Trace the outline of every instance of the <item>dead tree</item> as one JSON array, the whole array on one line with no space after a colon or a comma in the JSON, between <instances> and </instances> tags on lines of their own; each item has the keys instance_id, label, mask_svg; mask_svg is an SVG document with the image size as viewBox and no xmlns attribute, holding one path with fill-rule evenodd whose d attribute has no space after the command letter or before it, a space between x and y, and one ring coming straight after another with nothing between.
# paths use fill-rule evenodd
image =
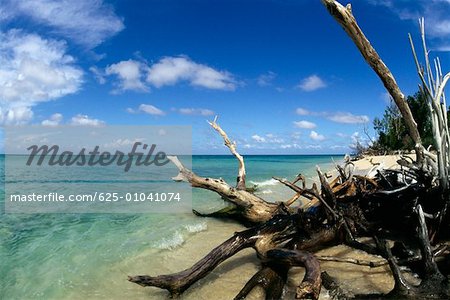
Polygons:
<instances>
[{"instance_id":1,"label":"dead tree","mask_svg":"<svg viewBox=\"0 0 450 300\"><path fill-rule=\"evenodd\" d=\"M371 68L375 71L394 100L405 120L410 136L416 144L416 160L405 158L399 161L401 170L377 169L373 176L364 176L353 174L352 164L349 160L344 167L337 166L338 176L331 181L317 168L320 187L313 183L309 188L304 177L300 175L293 180L274 178L295 192L292 198L276 203L271 203L255 195L246 186L246 173L244 159L237 151L235 144L218 124L216 118L209 124L221 135L225 144L238 161L239 166L236 185L232 186L221 179L201 177L185 167L177 157L168 157L179 168L179 174L173 180L189 182L194 187L214 191L230 203L230 207L212 214L204 215L194 211L196 215L233 218L251 226L247 229L237 233L212 250L192 267L174 274L153 276L145 275L129 276L128 280L142 286L153 286L168 290L171 295L179 295L200 279L206 276L221 263L245 248L253 248L261 262L261 268L247 283L234 299L244 299L256 285L262 286L266 293L266 299L280 299L286 283L289 269L294 266L303 266L306 271L297 288L296 297L318 299L322 283L339 299L400 299L450 299L450 288L446 273L439 267L436 258L443 255L448 259L449 247L445 244L438 245L439 241L447 242L449 225L447 208L449 204L449 184L450 140L444 91L445 85L450 78L450 74L443 76L439 60L435 61L436 75L432 73L425 42L423 19L420 24L425 58L425 67L420 67L414 47L411 43L423 90L428 97L436 147L436 154L424 149L416 123L401 91L394 77L365 36L354 18L350 5L344 6L334 0L321 0L329 12L349 35ZM336 280L320 272L320 258L315 257L314 251L343 243L369 253L380 255L386 260L375 264L388 264L395 281L394 289L389 294L354 295L341 289ZM419 285L412 285L404 279L400 266L408 266L422 277ZM373 266L375 262L335 259L335 261ZM371 237L375 246L360 242L359 237ZM300 206L297 201L301 196L309 201L307 205ZM389 247L388 239L395 242L393 247Z\"/></svg>"}]
</instances>

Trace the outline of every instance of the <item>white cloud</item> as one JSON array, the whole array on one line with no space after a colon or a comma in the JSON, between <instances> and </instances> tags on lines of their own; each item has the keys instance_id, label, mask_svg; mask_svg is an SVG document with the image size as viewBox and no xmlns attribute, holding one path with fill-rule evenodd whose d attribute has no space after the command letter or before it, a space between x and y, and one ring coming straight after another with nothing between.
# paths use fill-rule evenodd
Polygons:
<instances>
[{"instance_id":1,"label":"white cloud","mask_svg":"<svg viewBox=\"0 0 450 300\"><path fill-rule=\"evenodd\" d=\"M159 109L152 105L146 104L141 104L139 107L139 111L152 115L162 116L165 115L165 112L160 109Z\"/></svg>"},{"instance_id":2,"label":"white cloud","mask_svg":"<svg viewBox=\"0 0 450 300\"><path fill-rule=\"evenodd\" d=\"M2 103L0 107L0 124L9 125L25 124L26 123L32 119L33 115L33 113L30 108L25 106L11 107L5 108Z\"/></svg>"},{"instance_id":3,"label":"white cloud","mask_svg":"<svg viewBox=\"0 0 450 300\"><path fill-rule=\"evenodd\" d=\"M296 110L296 114L301 115L309 115L310 113L309 111L303 108L297 108Z\"/></svg>"},{"instance_id":4,"label":"white cloud","mask_svg":"<svg viewBox=\"0 0 450 300\"><path fill-rule=\"evenodd\" d=\"M63 115L59 113L55 113L49 117L50 118L45 120L40 123L44 126L55 126L59 125L63 118Z\"/></svg>"},{"instance_id":5,"label":"white cloud","mask_svg":"<svg viewBox=\"0 0 450 300\"><path fill-rule=\"evenodd\" d=\"M284 144L280 145L280 148L283 149L302 149L302 148L299 144L293 143L295 144Z\"/></svg>"},{"instance_id":6,"label":"white cloud","mask_svg":"<svg viewBox=\"0 0 450 300\"><path fill-rule=\"evenodd\" d=\"M276 78L277 74L271 71L268 72L264 74L261 74L257 79L257 84L262 87L271 85L273 80Z\"/></svg>"},{"instance_id":7,"label":"white cloud","mask_svg":"<svg viewBox=\"0 0 450 300\"><path fill-rule=\"evenodd\" d=\"M315 123L304 120L300 120L302 121L295 121L293 122L294 124L297 128L310 129L316 128L316 124Z\"/></svg>"},{"instance_id":8,"label":"white cloud","mask_svg":"<svg viewBox=\"0 0 450 300\"><path fill-rule=\"evenodd\" d=\"M79 114L71 118L71 122L70 123L71 125L80 126L100 126L105 124L105 122L98 119L90 118L89 116L81 114Z\"/></svg>"},{"instance_id":9,"label":"white cloud","mask_svg":"<svg viewBox=\"0 0 450 300\"><path fill-rule=\"evenodd\" d=\"M266 136L266 140L268 143L275 144L285 143L284 139L283 139L272 133L269 133L264 136Z\"/></svg>"},{"instance_id":10,"label":"white cloud","mask_svg":"<svg viewBox=\"0 0 450 300\"><path fill-rule=\"evenodd\" d=\"M352 124L358 124L365 123L369 122L369 117L365 115L354 115L348 112L339 112L337 113L328 115L327 118L332 121L339 123Z\"/></svg>"},{"instance_id":11,"label":"white cloud","mask_svg":"<svg viewBox=\"0 0 450 300\"><path fill-rule=\"evenodd\" d=\"M326 87L326 83L318 76L316 75L312 75L308 77L304 79L303 79L297 87L303 90L308 92L316 90L321 88L325 88Z\"/></svg>"},{"instance_id":12,"label":"white cloud","mask_svg":"<svg viewBox=\"0 0 450 300\"><path fill-rule=\"evenodd\" d=\"M267 141L266 140L265 138L255 134L255 136L254 134L251 138L257 142L259 143L263 143Z\"/></svg>"},{"instance_id":13,"label":"white cloud","mask_svg":"<svg viewBox=\"0 0 450 300\"><path fill-rule=\"evenodd\" d=\"M325 137L323 135L319 134L315 131L311 131L309 136L310 136L311 139L317 141L321 141L325 140Z\"/></svg>"},{"instance_id":14,"label":"white cloud","mask_svg":"<svg viewBox=\"0 0 450 300\"><path fill-rule=\"evenodd\" d=\"M3 19L13 19L16 17L26 17L37 23L50 27L52 32L61 35L89 48L93 48L101 43L108 38L121 31L124 27L122 20L114 12L112 6L106 4L101 0L78 0L74 1L70 0L62 0L58 1L52 0L22 0L18 1L12 0L6 0L1 3L4 10Z\"/></svg>"},{"instance_id":15,"label":"white cloud","mask_svg":"<svg viewBox=\"0 0 450 300\"><path fill-rule=\"evenodd\" d=\"M170 85L174 85L180 82L185 81L194 86L210 89L225 90L234 90L237 84L232 75L225 71L219 71L205 65L194 62L187 57L182 56L178 57L166 57L151 65L131 59L107 66L104 73L96 67L91 67L90 70L94 75L99 83L104 83L104 75L116 75L118 78L117 89L112 92L115 93L126 90L145 91L149 90L147 83L158 88Z\"/></svg>"},{"instance_id":16,"label":"white cloud","mask_svg":"<svg viewBox=\"0 0 450 300\"><path fill-rule=\"evenodd\" d=\"M210 116L215 114L214 111L210 110L211 109L197 108L180 108L177 110L180 114L187 115L195 115L206 116Z\"/></svg>"},{"instance_id":17,"label":"white cloud","mask_svg":"<svg viewBox=\"0 0 450 300\"><path fill-rule=\"evenodd\" d=\"M138 108L137 110L131 108L127 108L126 111L129 113L144 113L156 116L164 116L166 113L160 109L152 105L148 104L141 104Z\"/></svg>"},{"instance_id":18,"label":"white cloud","mask_svg":"<svg viewBox=\"0 0 450 300\"><path fill-rule=\"evenodd\" d=\"M268 133L263 136L258 135L256 134L251 137L252 139L258 143L266 143L272 145L276 144L280 144L285 143L285 140L272 133Z\"/></svg>"},{"instance_id":19,"label":"white cloud","mask_svg":"<svg viewBox=\"0 0 450 300\"><path fill-rule=\"evenodd\" d=\"M140 62L129 59L131 60L122 61L108 66L105 71L105 75L116 75L119 80L117 84L118 89L112 92L118 92L127 90L142 91L148 91L148 89L145 85L141 80L143 70L146 68L144 64Z\"/></svg>"},{"instance_id":20,"label":"white cloud","mask_svg":"<svg viewBox=\"0 0 450 300\"><path fill-rule=\"evenodd\" d=\"M7 32L0 32L0 82L0 122L4 124L10 124L23 123L28 121L34 116L30 108L38 103L59 98L78 91L82 83L83 72L75 66L73 57L66 54L66 44L62 42L43 38L35 34L26 34L19 30L14 29Z\"/></svg>"},{"instance_id":21,"label":"white cloud","mask_svg":"<svg viewBox=\"0 0 450 300\"><path fill-rule=\"evenodd\" d=\"M165 57L158 62L152 65L148 70L147 81L148 82L158 88L167 85L173 85L181 81L188 81L191 85L210 89L227 90L233 90L236 88L236 84L231 74L225 71L219 71L205 65L194 62L187 57Z\"/></svg>"}]
</instances>

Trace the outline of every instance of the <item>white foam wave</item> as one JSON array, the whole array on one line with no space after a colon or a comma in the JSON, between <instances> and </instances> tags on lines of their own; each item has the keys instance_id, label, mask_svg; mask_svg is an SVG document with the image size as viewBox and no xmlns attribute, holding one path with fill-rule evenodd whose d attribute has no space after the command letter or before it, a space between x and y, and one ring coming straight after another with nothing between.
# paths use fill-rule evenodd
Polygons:
<instances>
[{"instance_id":1,"label":"white foam wave","mask_svg":"<svg viewBox=\"0 0 450 300\"><path fill-rule=\"evenodd\" d=\"M207 230L207 226L206 222L203 222L201 223L186 225L184 227L187 231L191 233L195 233Z\"/></svg>"},{"instance_id":2,"label":"white foam wave","mask_svg":"<svg viewBox=\"0 0 450 300\"><path fill-rule=\"evenodd\" d=\"M268 189L267 190L263 190L262 193L263 194L271 194L274 192L272 190Z\"/></svg>"},{"instance_id":3,"label":"white foam wave","mask_svg":"<svg viewBox=\"0 0 450 300\"><path fill-rule=\"evenodd\" d=\"M178 230L171 236L162 239L158 242L154 244L154 247L158 249L168 249L170 250L178 247L185 243L185 235L188 235L188 233L192 233L196 233L207 230L207 225L206 221L201 223L197 223L184 225L183 228L185 230ZM183 231L185 234L183 235ZM186 231L188 232L187 234Z\"/></svg>"},{"instance_id":4,"label":"white foam wave","mask_svg":"<svg viewBox=\"0 0 450 300\"><path fill-rule=\"evenodd\" d=\"M278 181L272 178L272 179L267 180L258 182L259 181L250 181L250 183L259 186L257 187L271 186L278 185L279 183Z\"/></svg>"},{"instance_id":5,"label":"white foam wave","mask_svg":"<svg viewBox=\"0 0 450 300\"><path fill-rule=\"evenodd\" d=\"M185 241L183 236L181 232L177 231L176 231L173 236L166 238L163 239L159 242L155 244L155 248L160 249L173 249L177 247L182 245L184 242Z\"/></svg>"}]
</instances>

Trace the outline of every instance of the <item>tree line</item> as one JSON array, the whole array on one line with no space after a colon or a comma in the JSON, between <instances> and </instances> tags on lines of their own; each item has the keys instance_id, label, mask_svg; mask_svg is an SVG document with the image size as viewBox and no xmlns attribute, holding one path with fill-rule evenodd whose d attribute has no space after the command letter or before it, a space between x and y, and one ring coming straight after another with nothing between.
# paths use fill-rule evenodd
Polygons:
<instances>
[{"instance_id":1,"label":"tree line","mask_svg":"<svg viewBox=\"0 0 450 300\"><path fill-rule=\"evenodd\" d=\"M375 118L373 122L374 129L377 135L377 139L372 144L369 148L369 150L381 152L400 150L410 150L414 149L414 142L410 136L404 120L397 106L392 101L386 108L382 117L380 118ZM410 108L420 134L425 149L431 145L434 149L434 140L432 130L431 114L429 112L428 101L424 93L420 91L412 95L407 97L406 101ZM450 118L450 114L447 110L447 118Z\"/></svg>"}]
</instances>

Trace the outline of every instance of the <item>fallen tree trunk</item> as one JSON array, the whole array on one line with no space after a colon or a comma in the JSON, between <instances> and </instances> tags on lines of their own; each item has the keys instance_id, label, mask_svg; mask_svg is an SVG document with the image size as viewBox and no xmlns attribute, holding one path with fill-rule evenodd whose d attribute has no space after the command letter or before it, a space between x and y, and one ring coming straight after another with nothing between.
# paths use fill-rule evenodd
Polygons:
<instances>
[{"instance_id":1,"label":"fallen tree trunk","mask_svg":"<svg viewBox=\"0 0 450 300\"><path fill-rule=\"evenodd\" d=\"M259 223L267 221L281 209L284 209L279 204L268 202L248 191L244 189L238 189L231 186L222 179L207 178L198 176L192 171L188 169L181 163L177 157L173 156L168 156L168 159L172 161L179 169L179 174L173 178L176 181L185 181L190 183L192 187L201 188L216 192L227 201L236 206L231 210L229 212L228 218L233 214L237 214L249 223Z\"/></svg>"}]
</instances>

